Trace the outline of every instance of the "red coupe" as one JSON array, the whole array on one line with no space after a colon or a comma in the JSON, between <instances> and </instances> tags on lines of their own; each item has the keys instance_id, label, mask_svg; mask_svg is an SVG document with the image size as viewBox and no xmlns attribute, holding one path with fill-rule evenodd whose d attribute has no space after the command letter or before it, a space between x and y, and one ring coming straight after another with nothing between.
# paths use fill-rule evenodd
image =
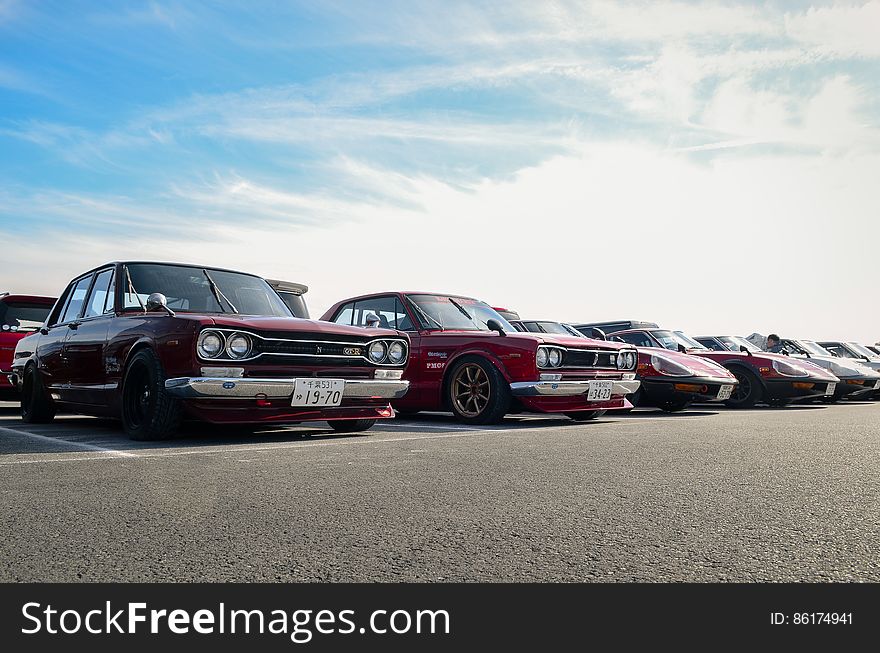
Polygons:
<instances>
[{"instance_id":1,"label":"red coupe","mask_svg":"<svg viewBox=\"0 0 880 653\"><path fill-rule=\"evenodd\" d=\"M14 387L7 377L12 371L13 356L16 345L21 339L40 328L43 324L56 300L50 297L26 295L15 295L8 293L0 293L0 398L11 398L15 396Z\"/></svg>"},{"instance_id":2,"label":"red coupe","mask_svg":"<svg viewBox=\"0 0 880 653\"><path fill-rule=\"evenodd\" d=\"M325 419L338 432L368 430L376 420L395 416L388 400L404 397L409 383L401 378L408 359L409 340L405 334L387 329L362 329L296 318L265 280L254 275L200 266L145 262L111 263L77 276L68 286L40 329L17 344L11 378L21 391L21 415L25 422L49 422L60 407L79 413L120 418L129 436L142 441L171 437L184 416L215 423L292 423Z\"/></svg>"},{"instance_id":3,"label":"red coupe","mask_svg":"<svg viewBox=\"0 0 880 653\"><path fill-rule=\"evenodd\" d=\"M411 383L408 395L392 403L403 413L450 410L461 422L476 424L498 423L509 412L524 411L565 414L574 420L591 419L610 409L624 409L632 406L624 397L638 390L639 383L635 378L637 354L634 348L621 344L563 335L520 333L484 301L455 295L420 292L389 292L344 299L330 308L321 319L347 326L368 326L374 324L407 332L411 341L410 362L403 376Z\"/></svg>"}]
</instances>

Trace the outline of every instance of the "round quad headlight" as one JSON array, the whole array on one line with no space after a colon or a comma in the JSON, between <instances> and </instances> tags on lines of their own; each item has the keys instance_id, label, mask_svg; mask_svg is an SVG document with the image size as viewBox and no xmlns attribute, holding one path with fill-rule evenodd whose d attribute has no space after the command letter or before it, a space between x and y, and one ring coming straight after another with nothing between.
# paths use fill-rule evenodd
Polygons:
<instances>
[{"instance_id":1,"label":"round quad headlight","mask_svg":"<svg viewBox=\"0 0 880 653\"><path fill-rule=\"evenodd\" d=\"M560 367L562 363L562 354L561 350L557 349L550 349L548 353L548 362L550 367Z\"/></svg>"},{"instance_id":2,"label":"round quad headlight","mask_svg":"<svg viewBox=\"0 0 880 653\"><path fill-rule=\"evenodd\" d=\"M406 349L403 343L397 342L396 341L391 343L388 349L388 358L391 363L396 364L400 364L405 360L406 354Z\"/></svg>"},{"instance_id":3,"label":"round quad headlight","mask_svg":"<svg viewBox=\"0 0 880 653\"><path fill-rule=\"evenodd\" d=\"M549 357L548 350L542 347L539 347L536 354L536 362L537 366L543 368L548 366Z\"/></svg>"},{"instance_id":4,"label":"round quad headlight","mask_svg":"<svg viewBox=\"0 0 880 653\"><path fill-rule=\"evenodd\" d=\"M251 350L251 340L249 336L241 333L236 333L227 339L226 351L230 358L237 359L242 359L247 357Z\"/></svg>"},{"instance_id":5,"label":"round quad headlight","mask_svg":"<svg viewBox=\"0 0 880 653\"><path fill-rule=\"evenodd\" d=\"M218 356L222 353L224 344L223 336L218 332L206 330L199 335L197 346L199 354L205 358L214 358Z\"/></svg>"},{"instance_id":6,"label":"round quad headlight","mask_svg":"<svg viewBox=\"0 0 880 653\"><path fill-rule=\"evenodd\" d=\"M371 343L368 349L368 356L371 361L375 363L380 363L385 359L387 351L385 343L381 341L376 341Z\"/></svg>"}]
</instances>

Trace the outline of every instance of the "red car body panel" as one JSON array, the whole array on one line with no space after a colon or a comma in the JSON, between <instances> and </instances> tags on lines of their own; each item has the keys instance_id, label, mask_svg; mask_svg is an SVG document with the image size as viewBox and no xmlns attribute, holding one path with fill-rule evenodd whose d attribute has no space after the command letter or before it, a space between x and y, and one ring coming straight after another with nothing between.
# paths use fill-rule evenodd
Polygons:
<instances>
[{"instance_id":1,"label":"red car body panel","mask_svg":"<svg viewBox=\"0 0 880 653\"><path fill-rule=\"evenodd\" d=\"M167 379L203 376L201 368L211 366L244 368L243 376L230 382L255 379L338 378L359 382L372 380L377 367L365 359L347 360L344 365L332 357L287 358L280 362L267 353L265 360L243 361L203 360L196 351L196 339L204 327L224 328L264 336L271 335L271 340L303 339L310 343L338 341L355 345L373 339L409 341L406 334L386 329L363 329L292 317L179 312L173 317L161 311L122 310L122 289L116 284L115 309L112 313L79 321L76 326L52 323L61 307L52 311L46 328L18 341L13 371L20 383L26 365L34 365L55 402L74 412L98 416L119 417L122 410L122 387L127 363L136 352L145 347L157 354ZM314 420L382 419L395 416L387 398L364 396L343 399L340 407L291 407L290 397L263 398L256 395L252 398L186 398L182 400L187 413L199 419L216 423L296 422ZM117 280L126 263L115 263L95 269L75 279L113 267ZM62 298L70 291L72 281Z\"/></svg>"},{"instance_id":2,"label":"red car body panel","mask_svg":"<svg viewBox=\"0 0 880 653\"><path fill-rule=\"evenodd\" d=\"M13 387L7 376L12 370L14 352L18 342L34 330L17 330L18 325L11 325L6 322L4 316L9 307L16 305L22 305L45 308L45 314L47 315L57 300L56 298L43 296L12 294L0 295L0 323L3 327L0 331L0 392L11 392Z\"/></svg>"},{"instance_id":3,"label":"red car body panel","mask_svg":"<svg viewBox=\"0 0 880 653\"><path fill-rule=\"evenodd\" d=\"M446 373L462 357L472 355L481 357L491 362L509 383L538 381L540 372L560 372L563 380L623 380L623 374L617 370L581 369L538 370L535 357L539 344L556 345L575 349L582 348L601 349L614 351L635 349L627 345L590 339L511 331L503 336L494 331L417 329L407 331L411 342L409 362L403 378L410 381L410 388L405 397L392 401L394 408L405 411L448 411L444 398L444 384L447 379ZM525 409L535 412L569 412L628 408L632 405L622 396L606 401L587 402L585 395L575 396L525 396L517 398ZM327 310L321 320L333 321L346 304L379 298L396 297L407 311L412 324L419 325L417 315L404 299L407 295L460 296L449 294L415 291L390 291L343 299Z\"/></svg>"}]
</instances>

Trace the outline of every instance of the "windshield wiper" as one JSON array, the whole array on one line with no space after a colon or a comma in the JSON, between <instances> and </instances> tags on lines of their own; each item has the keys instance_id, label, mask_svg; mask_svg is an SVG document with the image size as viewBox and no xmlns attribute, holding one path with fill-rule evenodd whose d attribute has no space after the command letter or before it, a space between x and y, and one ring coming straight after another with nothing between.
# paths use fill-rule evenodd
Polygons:
<instances>
[{"instance_id":1,"label":"windshield wiper","mask_svg":"<svg viewBox=\"0 0 880 653\"><path fill-rule=\"evenodd\" d=\"M441 331L445 329L441 321L435 318L426 312L418 303L411 299L407 298L410 304L427 322L433 322L439 327Z\"/></svg>"},{"instance_id":2,"label":"windshield wiper","mask_svg":"<svg viewBox=\"0 0 880 653\"><path fill-rule=\"evenodd\" d=\"M209 283L209 285L222 311L226 312L220 299L225 300L234 313L238 314L239 312L235 306L221 291L206 269L202 269L203 272Z\"/></svg>"},{"instance_id":3,"label":"windshield wiper","mask_svg":"<svg viewBox=\"0 0 880 653\"><path fill-rule=\"evenodd\" d=\"M456 301L450 297L449 300L463 315L472 321L474 321L473 317Z\"/></svg>"}]
</instances>

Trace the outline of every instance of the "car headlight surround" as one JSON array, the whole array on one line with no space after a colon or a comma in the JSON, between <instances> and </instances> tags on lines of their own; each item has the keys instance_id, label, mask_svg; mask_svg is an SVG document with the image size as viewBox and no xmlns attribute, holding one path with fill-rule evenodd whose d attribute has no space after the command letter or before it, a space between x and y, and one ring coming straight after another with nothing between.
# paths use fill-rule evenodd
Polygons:
<instances>
[{"instance_id":1,"label":"car headlight surround","mask_svg":"<svg viewBox=\"0 0 880 653\"><path fill-rule=\"evenodd\" d=\"M779 374L783 376L802 378L810 376L810 372L806 368L795 365L784 360L774 359L772 361L773 369Z\"/></svg>"},{"instance_id":2,"label":"car headlight surround","mask_svg":"<svg viewBox=\"0 0 880 653\"><path fill-rule=\"evenodd\" d=\"M251 352L253 346L253 342L250 336L244 333L238 332L234 332L227 337L225 350L228 357L234 359L246 359Z\"/></svg>"},{"instance_id":3,"label":"car headlight surround","mask_svg":"<svg viewBox=\"0 0 880 653\"><path fill-rule=\"evenodd\" d=\"M565 354L564 349L557 347L540 345L536 353L536 364L538 368L558 368L562 366Z\"/></svg>"},{"instance_id":4,"label":"car headlight surround","mask_svg":"<svg viewBox=\"0 0 880 653\"><path fill-rule=\"evenodd\" d=\"M388 361L393 364L403 364L406 360L406 346L401 341L393 341L389 344L387 353Z\"/></svg>"},{"instance_id":5,"label":"car headlight surround","mask_svg":"<svg viewBox=\"0 0 880 653\"><path fill-rule=\"evenodd\" d=\"M205 329L199 334L197 342L197 349L199 354L202 358L211 359L219 357L223 353L225 346L225 335L221 332L209 329Z\"/></svg>"},{"instance_id":6,"label":"car headlight surround","mask_svg":"<svg viewBox=\"0 0 880 653\"><path fill-rule=\"evenodd\" d=\"M692 369L666 356L658 354L652 354L651 359L651 366L658 372L663 375L680 377L695 376L696 374Z\"/></svg>"},{"instance_id":7,"label":"car headlight surround","mask_svg":"<svg viewBox=\"0 0 880 653\"><path fill-rule=\"evenodd\" d=\"M376 340L369 344L368 349L368 357L371 362L376 363L381 363L387 358L388 348L384 341Z\"/></svg>"},{"instance_id":8,"label":"car headlight surround","mask_svg":"<svg viewBox=\"0 0 880 653\"><path fill-rule=\"evenodd\" d=\"M624 350L617 353L617 368L620 370L634 370L637 364L637 352Z\"/></svg>"}]
</instances>

